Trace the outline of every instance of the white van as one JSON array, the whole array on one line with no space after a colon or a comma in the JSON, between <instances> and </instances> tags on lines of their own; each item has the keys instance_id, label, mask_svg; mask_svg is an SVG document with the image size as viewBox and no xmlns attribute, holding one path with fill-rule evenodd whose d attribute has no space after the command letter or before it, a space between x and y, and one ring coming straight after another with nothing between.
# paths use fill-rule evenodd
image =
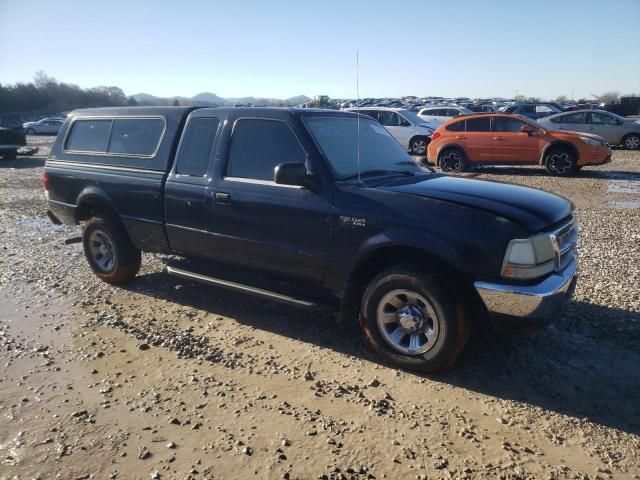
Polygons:
<instances>
[{"instance_id":1,"label":"white van","mask_svg":"<svg viewBox=\"0 0 640 480\"><path fill-rule=\"evenodd\" d=\"M421 156L426 155L426 150L435 127L417 116L416 114L408 110L395 108L375 107L362 107L360 108L348 108L343 110L355 112L370 116L379 121L394 138L408 151L413 155L417 155Z\"/></svg>"},{"instance_id":2,"label":"white van","mask_svg":"<svg viewBox=\"0 0 640 480\"><path fill-rule=\"evenodd\" d=\"M424 121L438 126L445 121L453 117L463 114L472 114L474 112L466 108L457 106L444 106L442 107L428 107L420 110L417 115Z\"/></svg>"}]
</instances>

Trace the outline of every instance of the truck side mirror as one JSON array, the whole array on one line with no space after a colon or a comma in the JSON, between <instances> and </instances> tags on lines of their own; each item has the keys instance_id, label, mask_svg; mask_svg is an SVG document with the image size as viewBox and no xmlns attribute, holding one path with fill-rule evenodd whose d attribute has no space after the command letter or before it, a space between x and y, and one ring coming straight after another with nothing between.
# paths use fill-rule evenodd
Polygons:
<instances>
[{"instance_id":1,"label":"truck side mirror","mask_svg":"<svg viewBox=\"0 0 640 480\"><path fill-rule=\"evenodd\" d=\"M282 163L276 166L274 170L274 182L277 184L299 186L307 186L308 180L308 172L305 164L301 162L292 162L288 163Z\"/></svg>"}]
</instances>

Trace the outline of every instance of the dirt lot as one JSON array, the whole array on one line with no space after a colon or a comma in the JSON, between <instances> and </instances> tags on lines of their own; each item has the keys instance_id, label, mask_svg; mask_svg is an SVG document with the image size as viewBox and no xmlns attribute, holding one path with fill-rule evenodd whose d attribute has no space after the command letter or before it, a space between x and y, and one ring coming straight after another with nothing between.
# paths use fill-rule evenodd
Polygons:
<instances>
[{"instance_id":1,"label":"dirt lot","mask_svg":"<svg viewBox=\"0 0 640 480\"><path fill-rule=\"evenodd\" d=\"M542 169L484 169L477 177L530 185L563 194L576 202L581 228L579 281L574 301L555 325L529 336L505 337L478 331L457 369L442 376L418 376L383 365L367 351L355 323L336 324L330 315L309 313L230 292L183 282L163 274L161 256L145 255L139 279L122 289L100 283L87 268L79 244L64 245L63 240L78 233L77 229L51 226L45 217L45 201L40 185L44 156L0 162L0 479L207 478L215 479L452 478L554 479L640 478L640 152L615 151L612 165L585 169L576 179L549 178ZM46 155L49 138L29 138Z\"/></svg>"}]
</instances>

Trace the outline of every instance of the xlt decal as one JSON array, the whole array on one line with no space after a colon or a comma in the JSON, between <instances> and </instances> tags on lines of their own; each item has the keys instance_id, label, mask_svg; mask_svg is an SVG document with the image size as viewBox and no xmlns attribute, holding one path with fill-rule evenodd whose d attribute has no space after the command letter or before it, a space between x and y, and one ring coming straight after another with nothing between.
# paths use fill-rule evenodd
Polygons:
<instances>
[{"instance_id":1,"label":"xlt decal","mask_svg":"<svg viewBox=\"0 0 640 480\"><path fill-rule=\"evenodd\" d=\"M342 216L342 214L339 218L340 222L344 224L349 224L355 226L361 227L365 227L366 225L366 220L365 218L361 218L346 216Z\"/></svg>"}]
</instances>

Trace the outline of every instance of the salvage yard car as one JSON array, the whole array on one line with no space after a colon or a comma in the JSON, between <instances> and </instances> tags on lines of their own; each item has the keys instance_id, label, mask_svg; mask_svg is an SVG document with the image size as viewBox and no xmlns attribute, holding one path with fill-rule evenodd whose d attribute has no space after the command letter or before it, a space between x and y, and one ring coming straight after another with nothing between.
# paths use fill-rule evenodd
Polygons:
<instances>
[{"instance_id":1,"label":"salvage yard car","mask_svg":"<svg viewBox=\"0 0 640 480\"><path fill-rule=\"evenodd\" d=\"M24 129L28 135L44 134L48 134L53 135L57 134L64 122L64 119L58 118L46 118L33 122L27 122L23 124Z\"/></svg>"},{"instance_id":2,"label":"salvage yard car","mask_svg":"<svg viewBox=\"0 0 640 480\"><path fill-rule=\"evenodd\" d=\"M170 263L166 270L171 275L305 308L330 307L343 319L359 319L366 341L377 352L396 365L412 370L437 371L451 367L467 342L473 321L501 330L526 331L551 322L571 296L575 285L577 228L572 203L562 197L531 188L423 172L380 124L367 116L348 112L310 109L154 107L130 107L74 111L65 122L47 160L43 179L51 221L83 225L82 241L87 262L95 274L107 283L117 284L133 280L141 265L141 251L158 252L186 257L185 263Z\"/></svg>"},{"instance_id":3,"label":"salvage yard car","mask_svg":"<svg viewBox=\"0 0 640 480\"><path fill-rule=\"evenodd\" d=\"M518 115L496 114L474 114L455 118L443 124L432 135L432 141L428 148L428 161L439 166L444 172L460 172L475 165L543 165L551 175L566 176L573 175L584 166L605 164L611 161L611 147L602 137L588 133L558 131L546 128L532 120Z\"/></svg>"}]
</instances>

